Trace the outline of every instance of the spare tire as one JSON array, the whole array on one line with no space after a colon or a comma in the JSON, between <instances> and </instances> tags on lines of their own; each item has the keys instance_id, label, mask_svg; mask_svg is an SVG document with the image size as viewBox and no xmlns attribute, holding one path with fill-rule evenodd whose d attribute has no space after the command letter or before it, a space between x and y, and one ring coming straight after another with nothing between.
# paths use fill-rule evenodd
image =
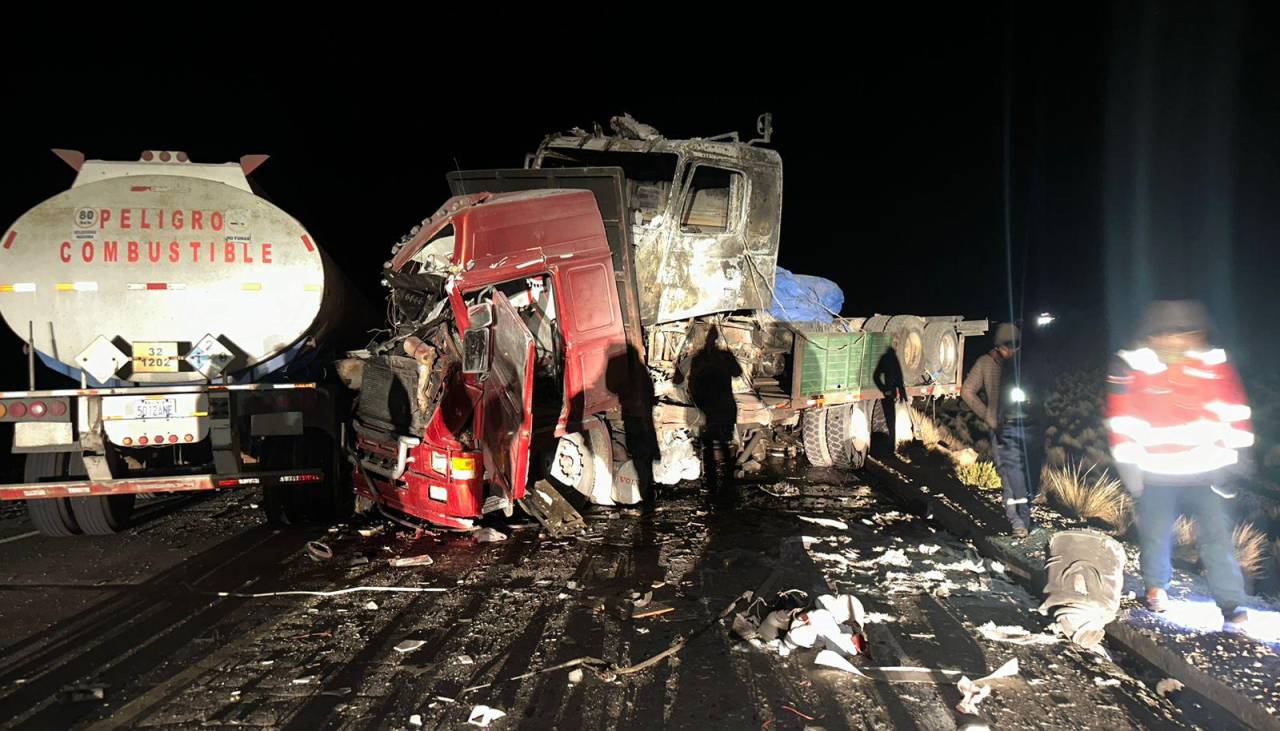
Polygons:
<instances>
[{"instance_id":1,"label":"spare tire","mask_svg":"<svg viewBox=\"0 0 1280 731\"><path fill-rule=\"evenodd\" d=\"M904 385L911 386L921 383L925 366L924 321L920 318L909 314L891 317L884 329L889 334L900 366Z\"/></svg>"},{"instance_id":2,"label":"spare tire","mask_svg":"<svg viewBox=\"0 0 1280 731\"><path fill-rule=\"evenodd\" d=\"M940 375L939 382L948 383L948 374L954 374L958 357L958 340L953 325L945 322L933 322L925 326L923 339L924 367L927 372Z\"/></svg>"},{"instance_id":3,"label":"spare tire","mask_svg":"<svg viewBox=\"0 0 1280 731\"><path fill-rule=\"evenodd\" d=\"M875 315L866 319L862 326L863 332L883 332L886 326L892 318L884 315Z\"/></svg>"}]
</instances>

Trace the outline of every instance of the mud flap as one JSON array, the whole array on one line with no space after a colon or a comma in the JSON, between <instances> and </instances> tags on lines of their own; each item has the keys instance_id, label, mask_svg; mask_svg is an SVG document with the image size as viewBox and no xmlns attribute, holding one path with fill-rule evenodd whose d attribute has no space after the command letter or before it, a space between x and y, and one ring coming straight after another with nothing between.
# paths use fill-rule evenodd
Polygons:
<instances>
[{"instance_id":1,"label":"mud flap","mask_svg":"<svg viewBox=\"0 0 1280 731\"><path fill-rule=\"evenodd\" d=\"M553 538L560 538L585 529L585 523L582 517L562 495L547 480L538 480L517 503L528 513L539 521Z\"/></svg>"}]
</instances>

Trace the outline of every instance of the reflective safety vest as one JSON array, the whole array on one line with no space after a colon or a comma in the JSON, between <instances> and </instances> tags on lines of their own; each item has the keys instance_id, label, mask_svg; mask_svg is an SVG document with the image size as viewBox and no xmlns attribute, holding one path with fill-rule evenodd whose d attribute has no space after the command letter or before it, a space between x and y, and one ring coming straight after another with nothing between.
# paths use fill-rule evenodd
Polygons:
<instances>
[{"instance_id":1,"label":"reflective safety vest","mask_svg":"<svg viewBox=\"0 0 1280 731\"><path fill-rule=\"evenodd\" d=\"M1107 420L1113 457L1117 463L1130 463L1151 474L1186 476L1212 472L1238 463L1238 451L1254 444L1249 408L1240 379L1223 350L1189 351L1179 363L1165 364L1150 347L1119 352L1108 375Z\"/></svg>"}]
</instances>

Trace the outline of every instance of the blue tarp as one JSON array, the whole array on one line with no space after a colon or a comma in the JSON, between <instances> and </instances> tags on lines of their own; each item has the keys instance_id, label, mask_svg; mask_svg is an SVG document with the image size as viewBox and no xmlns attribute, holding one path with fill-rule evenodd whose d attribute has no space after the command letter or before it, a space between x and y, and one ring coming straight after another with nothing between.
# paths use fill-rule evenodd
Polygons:
<instances>
[{"instance_id":1,"label":"blue tarp","mask_svg":"<svg viewBox=\"0 0 1280 731\"><path fill-rule=\"evenodd\" d=\"M777 266L774 287L774 300L768 312L773 316L784 321L829 323L841 310L844 300L843 290L831 280L815 276L796 274Z\"/></svg>"}]
</instances>

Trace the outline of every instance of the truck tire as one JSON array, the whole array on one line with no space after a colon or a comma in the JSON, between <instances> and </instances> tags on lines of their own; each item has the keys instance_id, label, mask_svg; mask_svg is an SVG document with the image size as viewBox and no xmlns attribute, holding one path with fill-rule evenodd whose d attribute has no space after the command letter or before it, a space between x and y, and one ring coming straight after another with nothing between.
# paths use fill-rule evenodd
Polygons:
<instances>
[{"instance_id":1,"label":"truck tire","mask_svg":"<svg viewBox=\"0 0 1280 731\"><path fill-rule=\"evenodd\" d=\"M923 346L924 354L924 367L927 372L934 373L941 373L945 379L947 374L954 373L958 355L958 341L952 324L943 322L928 323L924 330Z\"/></svg>"},{"instance_id":2,"label":"truck tire","mask_svg":"<svg viewBox=\"0 0 1280 731\"><path fill-rule=\"evenodd\" d=\"M308 497L303 491L313 486L300 487L294 484L263 485L262 509L269 525L276 526L304 525L309 517L307 508ZM298 463L304 453L302 437L267 437L262 441L260 463L265 471L285 470Z\"/></svg>"},{"instance_id":3,"label":"truck tire","mask_svg":"<svg viewBox=\"0 0 1280 731\"><path fill-rule=\"evenodd\" d=\"M846 469L860 469L864 463L870 440L870 425L866 410L860 402L832 407L826 410L825 427L827 450L832 462L833 466Z\"/></svg>"},{"instance_id":4,"label":"truck tire","mask_svg":"<svg viewBox=\"0 0 1280 731\"><path fill-rule=\"evenodd\" d=\"M594 505L615 505L610 467L612 456L608 432L602 428L591 428L584 431L568 434L559 439L549 461L546 472L551 483L564 492L566 488Z\"/></svg>"},{"instance_id":5,"label":"truck tire","mask_svg":"<svg viewBox=\"0 0 1280 731\"><path fill-rule=\"evenodd\" d=\"M873 332L878 333L884 331L886 326L890 320L890 316L880 315L874 315L866 320L861 327L864 332Z\"/></svg>"},{"instance_id":6,"label":"truck tire","mask_svg":"<svg viewBox=\"0 0 1280 731\"><path fill-rule=\"evenodd\" d=\"M827 408L815 408L805 411L802 415L802 440L806 458L814 467L832 467L832 459L827 447L826 416Z\"/></svg>"},{"instance_id":7,"label":"truck tire","mask_svg":"<svg viewBox=\"0 0 1280 731\"><path fill-rule=\"evenodd\" d=\"M889 334L902 372L903 386L919 385L924 368L924 323L920 318L908 315L892 316L885 328L885 332Z\"/></svg>"},{"instance_id":8,"label":"truck tire","mask_svg":"<svg viewBox=\"0 0 1280 731\"><path fill-rule=\"evenodd\" d=\"M65 537L79 534L82 532L76 520L70 504L67 498L26 500L26 507L29 519L42 535L54 537ZM33 453L26 456L24 477L27 484L40 482L46 478L66 476L66 453Z\"/></svg>"},{"instance_id":9,"label":"truck tire","mask_svg":"<svg viewBox=\"0 0 1280 731\"><path fill-rule=\"evenodd\" d=\"M77 522L85 534L94 535L109 535L117 533L128 527L136 498L135 494L122 494L72 498L70 500Z\"/></svg>"}]
</instances>

